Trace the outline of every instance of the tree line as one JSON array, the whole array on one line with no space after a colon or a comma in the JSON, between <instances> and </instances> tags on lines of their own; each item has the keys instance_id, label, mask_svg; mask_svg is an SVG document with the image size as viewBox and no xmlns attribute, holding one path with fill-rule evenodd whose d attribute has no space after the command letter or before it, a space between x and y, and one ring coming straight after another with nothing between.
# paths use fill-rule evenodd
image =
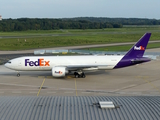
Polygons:
<instances>
[{"instance_id":1,"label":"tree line","mask_svg":"<svg viewBox=\"0 0 160 120\"><path fill-rule=\"evenodd\" d=\"M114 23L118 23L124 25L160 25L160 20L154 19L140 18L113 18L99 17L78 17L76 18L66 18L66 20L74 20L72 21L84 20L94 22L102 22L106 23L104 22Z\"/></svg>"},{"instance_id":2,"label":"tree line","mask_svg":"<svg viewBox=\"0 0 160 120\"><path fill-rule=\"evenodd\" d=\"M18 19L4 19L1 21L0 22L0 31L18 31L35 30L49 30L66 29L95 29L112 28L121 28L122 26L123 25L119 23L103 22L94 22L86 20L79 20L61 19L40 19L34 18L36 19L25 18L22 18Z\"/></svg>"},{"instance_id":3,"label":"tree line","mask_svg":"<svg viewBox=\"0 0 160 120\"><path fill-rule=\"evenodd\" d=\"M29 18L11 19L4 19L1 21L0 22L0 31L17 31L36 30L49 30L66 29L94 29L113 28L122 28L124 24L125 25L160 25L160 20L152 19L148 19L130 18L104 18L98 17L100 18L92 17L80 17L76 18L71 18L53 19L47 19Z\"/></svg>"}]
</instances>

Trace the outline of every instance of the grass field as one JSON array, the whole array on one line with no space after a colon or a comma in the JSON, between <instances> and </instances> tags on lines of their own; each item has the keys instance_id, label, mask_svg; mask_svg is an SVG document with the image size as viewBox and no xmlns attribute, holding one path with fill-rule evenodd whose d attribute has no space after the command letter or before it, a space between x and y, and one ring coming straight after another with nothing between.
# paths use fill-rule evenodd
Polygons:
<instances>
[{"instance_id":1,"label":"grass field","mask_svg":"<svg viewBox=\"0 0 160 120\"><path fill-rule=\"evenodd\" d=\"M135 42L146 32L152 32L151 40L160 40L160 27L128 27L124 28L118 28L102 29L94 30L96 29L82 30L57 30L37 31L33 31L13 32L0 32L0 50L21 50L28 49L41 48L45 48L63 46L75 46L82 45L97 44L112 43L131 42ZM2 38L7 36L11 38ZM152 46L156 47L156 44ZM128 46L123 47L121 49L127 47Z\"/></svg>"},{"instance_id":2,"label":"grass field","mask_svg":"<svg viewBox=\"0 0 160 120\"><path fill-rule=\"evenodd\" d=\"M111 46L105 47L93 48L89 48L90 51L127 51L134 45L123 45L119 46ZM160 43L149 43L147 47L147 49L156 48L160 48ZM89 50L87 49L82 49L85 50Z\"/></svg>"}]
</instances>

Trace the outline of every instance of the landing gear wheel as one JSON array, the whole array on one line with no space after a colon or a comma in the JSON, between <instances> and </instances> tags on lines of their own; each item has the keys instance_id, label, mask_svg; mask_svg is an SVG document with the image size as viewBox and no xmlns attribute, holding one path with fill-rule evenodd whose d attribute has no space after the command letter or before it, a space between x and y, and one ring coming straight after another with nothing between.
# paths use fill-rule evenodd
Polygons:
<instances>
[{"instance_id":1,"label":"landing gear wheel","mask_svg":"<svg viewBox=\"0 0 160 120\"><path fill-rule=\"evenodd\" d=\"M83 77L81 78L83 78L87 77L86 76L83 72L81 76Z\"/></svg>"},{"instance_id":2,"label":"landing gear wheel","mask_svg":"<svg viewBox=\"0 0 160 120\"><path fill-rule=\"evenodd\" d=\"M75 78L85 78L86 77L84 73L78 74L80 73L75 72L75 74L74 72Z\"/></svg>"},{"instance_id":3,"label":"landing gear wheel","mask_svg":"<svg viewBox=\"0 0 160 120\"><path fill-rule=\"evenodd\" d=\"M77 74L76 73L75 78L78 78L80 76Z\"/></svg>"},{"instance_id":4,"label":"landing gear wheel","mask_svg":"<svg viewBox=\"0 0 160 120\"><path fill-rule=\"evenodd\" d=\"M20 77L20 73L17 73L17 77Z\"/></svg>"},{"instance_id":5,"label":"landing gear wheel","mask_svg":"<svg viewBox=\"0 0 160 120\"><path fill-rule=\"evenodd\" d=\"M86 77L84 73L82 76L82 78L85 78Z\"/></svg>"}]
</instances>

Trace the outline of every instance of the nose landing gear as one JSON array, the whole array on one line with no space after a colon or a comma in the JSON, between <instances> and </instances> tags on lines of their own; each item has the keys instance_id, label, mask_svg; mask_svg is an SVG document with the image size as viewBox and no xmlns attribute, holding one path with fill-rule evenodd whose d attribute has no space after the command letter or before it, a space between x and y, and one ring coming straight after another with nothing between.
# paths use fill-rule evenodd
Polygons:
<instances>
[{"instance_id":1,"label":"nose landing gear","mask_svg":"<svg viewBox=\"0 0 160 120\"><path fill-rule=\"evenodd\" d=\"M17 73L17 77L20 77L20 73L18 71Z\"/></svg>"}]
</instances>

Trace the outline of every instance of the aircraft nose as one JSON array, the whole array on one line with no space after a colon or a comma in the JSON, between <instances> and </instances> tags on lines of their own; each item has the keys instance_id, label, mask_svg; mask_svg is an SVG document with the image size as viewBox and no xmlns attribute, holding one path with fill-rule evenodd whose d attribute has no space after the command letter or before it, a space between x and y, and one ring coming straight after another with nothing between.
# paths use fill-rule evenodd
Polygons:
<instances>
[{"instance_id":1,"label":"aircraft nose","mask_svg":"<svg viewBox=\"0 0 160 120\"><path fill-rule=\"evenodd\" d=\"M5 63L4 66L8 68L8 63Z\"/></svg>"},{"instance_id":2,"label":"aircraft nose","mask_svg":"<svg viewBox=\"0 0 160 120\"><path fill-rule=\"evenodd\" d=\"M4 66L7 67L7 63L5 63Z\"/></svg>"}]
</instances>

